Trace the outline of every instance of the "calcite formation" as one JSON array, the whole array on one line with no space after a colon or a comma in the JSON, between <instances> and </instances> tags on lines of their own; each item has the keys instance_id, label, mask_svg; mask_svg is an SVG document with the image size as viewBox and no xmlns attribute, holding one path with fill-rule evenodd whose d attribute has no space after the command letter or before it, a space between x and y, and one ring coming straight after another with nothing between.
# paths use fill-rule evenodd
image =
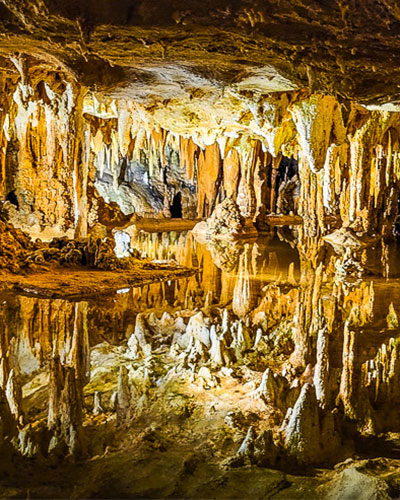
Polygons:
<instances>
[{"instance_id":1,"label":"calcite formation","mask_svg":"<svg viewBox=\"0 0 400 500\"><path fill-rule=\"evenodd\" d=\"M1 0L0 7L0 469L1 497L263 498L274 497L389 498L399 496L398 459L400 380L398 253L400 194L400 98L398 69L400 10L395 0L272 1L246 0L80 2L57 0Z\"/></svg>"},{"instance_id":2,"label":"calcite formation","mask_svg":"<svg viewBox=\"0 0 400 500\"><path fill-rule=\"evenodd\" d=\"M350 102L347 109L333 97L294 91L283 101L270 94L262 95L256 111L250 99L236 103L242 111L237 117L227 116L225 123L215 127L212 138L200 135L199 128L192 123L183 131L167 118L159 119L154 108L149 109L140 104L95 95L64 81L65 91L51 86L52 73L45 73L38 83L28 71L24 83L4 77L7 86L16 89L2 109L3 154L2 195L11 222L16 226L44 239L62 235L84 237L101 221L105 223L104 202L114 204L116 225L125 216L177 217L192 218L210 216L219 203L227 198L236 202L242 216L263 228L268 214L278 212L302 216L307 235L329 235L328 217L334 218L361 234L390 236L397 211L398 189L398 114L386 111L371 111ZM263 108L274 109L293 133L280 135L280 141L272 147L268 138L269 122L263 118ZM43 130L43 144L33 137L42 137ZM40 198L46 192L46 200Z\"/></svg>"}]
</instances>

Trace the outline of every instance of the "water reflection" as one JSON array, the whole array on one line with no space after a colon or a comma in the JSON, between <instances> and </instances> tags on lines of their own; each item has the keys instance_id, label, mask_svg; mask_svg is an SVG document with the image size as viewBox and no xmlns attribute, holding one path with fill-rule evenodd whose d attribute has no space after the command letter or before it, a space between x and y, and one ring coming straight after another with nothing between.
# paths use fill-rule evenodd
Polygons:
<instances>
[{"instance_id":1,"label":"water reflection","mask_svg":"<svg viewBox=\"0 0 400 500\"><path fill-rule=\"evenodd\" d=\"M231 410L258 415L250 427L245 418L239 431L248 433L238 453L231 458L230 466L246 463L281 467L299 463L331 465L356 453L374 455L378 449L365 438L400 432L400 350L398 308L400 296L400 280L375 277L351 279L344 273L338 274L338 261L344 258L327 249L299 246L300 252L276 236L240 243L199 244L189 233L139 234L135 245L145 256L159 260L174 259L181 265L198 267L200 272L188 278L131 289L111 296L77 302L43 299L11 294L3 296L0 309L0 392L4 436L9 436L14 448L23 456L63 457L67 455L81 457L104 452L110 432L92 440L94 430L105 425L93 416L104 415L120 426L134 419L132 401L145 407L145 399L158 398L157 391L171 383L172 374L185 379L190 395L199 389L215 391L214 398L230 398ZM387 454L393 456L395 448L388 443ZM389 270L392 257L387 253L386 260Z\"/></svg>"}]
</instances>

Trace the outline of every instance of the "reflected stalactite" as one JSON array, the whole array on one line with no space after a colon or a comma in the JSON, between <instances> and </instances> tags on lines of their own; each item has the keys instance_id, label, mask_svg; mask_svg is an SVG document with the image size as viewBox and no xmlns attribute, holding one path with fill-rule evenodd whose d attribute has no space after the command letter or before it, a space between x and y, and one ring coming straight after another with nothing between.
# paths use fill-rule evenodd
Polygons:
<instances>
[{"instance_id":1,"label":"reflected stalactite","mask_svg":"<svg viewBox=\"0 0 400 500\"><path fill-rule=\"evenodd\" d=\"M89 382L90 370L90 354L88 328L88 304L85 302L79 302L75 304L74 313L74 319L73 336L71 346L67 356L67 363L72 366L73 366L76 371L76 377L81 388Z\"/></svg>"},{"instance_id":2,"label":"reflected stalactite","mask_svg":"<svg viewBox=\"0 0 400 500\"><path fill-rule=\"evenodd\" d=\"M74 367L62 365L58 357L54 357L51 362L50 371L49 403L48 428L52 433L52 437L49 444L48 453L54 453L62 455L66 453L73 456L77 456L83 452L82 423L82 389L79 383L78 374Z\"/></svg>"},{"instance_id":3,"label":"reflected stalactite","mask_svg":"<svg viewBox=\"0 0 400 500\"><path fill-rule=\"evenodd\" d=\"M84 446L82 426L83 414L83 388L89 382L90 370L90 360L89 341L87 325L87 302L78 302L72 310L73 324L73 334L69 346L64 348L63 357L65 361L62 361L58 351L53 352L50 364L48 427L53 433L49 446L49 453L61 453L65 446L71 456L77 456L84 452Z\"/></svg>"},{"instance_id":4,"label":"reflected stalactite","mask_svg":"<svg viewBox=\"0 0 400 500\"><path fill-rule=\"evenodd\" d=\"M232 299L232 309L235 314L240 317L243 317L254 308L254 302L255 296L253 288L253 284L251 278L252 271L251 260L251 245L245 244L239 261L236 281Z\"/></svg>"},{"instance_id":5,"label":"reflected stalactite","mask_svg":"<svg viewBox=\"0 0 400 500\"><path fill-rule=\"evenodd\" d=\"M2 350L6 355L6 408L13 424L10 429L15 449L24 457L42 455L54 457L90 455L97 445L88 438L107 419L121 432L162 396L161 392L186 381L192 391L223 391L224 397L230 397L232 386L243 392L242 406L260 416L252 425L251 440L233 460L267 464L330 464L351 456L357 448L357 436L400 431L398 417L391 405L400 398L398 387L398 319L396 281L390 280L336 278L337 262L343 263L343 255L337 255L322 238L307 250L306 238L300 230L300 254L274 236L230 245L234 268L228 268L211 243L202 244L190 233L138 234L134 246L150 258L196 263L200 272L188 278L123 290L113 296L74 302L11 295L1 309ZM39 433L33 423L48 408L47 423L41 422ZM363 250L359 262L369 261L368 253ZM388 246L387 263L396 262ZM42 409L27 411L29 401ZM239 373L246 373L245 386ZM183 414L192 415L187 407Z\"/></svg>"}]
</instances>

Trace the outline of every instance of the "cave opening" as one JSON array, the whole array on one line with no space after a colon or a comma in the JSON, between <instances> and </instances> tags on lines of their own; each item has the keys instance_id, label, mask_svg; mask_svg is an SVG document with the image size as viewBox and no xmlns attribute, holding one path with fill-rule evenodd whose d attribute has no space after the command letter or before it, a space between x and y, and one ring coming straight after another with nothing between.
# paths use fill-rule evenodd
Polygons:
<instances>
[{"instance_id":1,"label":"cave opening","mask_svg":"<svg viewBox=\"0 0 400 500\"><path fill-rule=\"evenodd\" d=\"M176 218L181 219L182 217L182 196L180 192L179 192L174 195L172 204L170 205L171 218Z\"/></svg>"},{"instance_id":2,"label":"cave opening","mask_svg":"<svg viewBox=\"0 0 400 500\"><path fill-rule=\"evenodd\" d=\"M298 161L293 156L289 157L283 156L279 164L275 184L275 203L271 210L281 214L295 213L297 211L296 207L300 192L300 181L298 177Z\"/></svg>"},{"instance_id":3,"label":"cave opening","mask_svg":"<svg viewBox=\"0 0 400 500\"><path fill-rule=\"evenodd\" d=\"M14 190L13 190L9 192L8 192L6 197L6 201L8 201L12 204L18 209L19 208L19 204L18 199Z\"/></svg>"}]
</instances>

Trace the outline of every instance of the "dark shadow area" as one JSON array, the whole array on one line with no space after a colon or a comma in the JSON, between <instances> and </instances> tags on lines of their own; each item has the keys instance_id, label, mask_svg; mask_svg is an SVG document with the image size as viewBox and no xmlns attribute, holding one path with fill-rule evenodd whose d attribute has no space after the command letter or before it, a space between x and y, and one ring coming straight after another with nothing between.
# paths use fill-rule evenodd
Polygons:
<instances>
[{"instance_id":1,"label":"dark shadow area","mask_svg":"<svg viewBox=\"0 0 400 500\"><path fill-rule=\"evenodd\" d=\"M171 218L182 218L182 205L181 194L180 192L176 194L175 194L172 205L170 206Z\"/></svg>"},{"instance_id":2,"label":"dark shadow area","mask_svg":"<svg viewBox=\"0 0 400 500\"><path fill-rule=\"evenodd\" d=\"M276 199L278 198L279 190L281 184L286 182L293 178L298 172L298 164L297 160L292 157L290 158L283 156L278 168L278 170L275 187L276 195Z\"/></svg>"},{"instance_id":3,"label":"dark shadow area","mask_svg":"<svg viewBox=\"0 0 400 500\"><path fill-rule=\"evenodd\" d=\"M10 191L7 195L5 199L14 205L19 209L19 204L18 199L15 193L15 191Z\"/></svg>"}]
</instances>

